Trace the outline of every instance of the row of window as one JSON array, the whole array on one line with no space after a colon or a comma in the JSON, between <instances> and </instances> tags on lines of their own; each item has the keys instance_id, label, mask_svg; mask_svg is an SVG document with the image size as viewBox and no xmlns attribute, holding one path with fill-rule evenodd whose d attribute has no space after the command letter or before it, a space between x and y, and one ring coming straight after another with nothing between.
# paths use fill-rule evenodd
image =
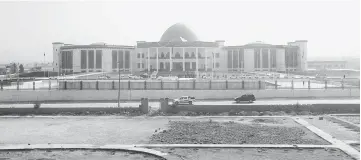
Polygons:
<instances>
[{"instance_id":1,"label":"row of window","mask_svg":"<svg viewBox=\"0 0 361 160\"><path fill-rule=\"evenodd\" d=\"M85 69L89 68L90 69L94 69L94 66L97 69L101 69L102 67L102 50L96 50L95 53L95 57L94 54L94 50L81 50L81 66L80 64L81 69ZM94 63L94 58L95 60L95 66Z\"/></svg>"},{"instance_id":2,"label":"row of window","mask_svg":"<svg viewBox=\"0 0 361 160\"><path fill-rule=\"evenodd\" d=\"M171 58L169 57L170 53L171 52L166 53L160 52L162 53L158 55L158 58ZM187 52L186 51L184 57L187 58L193 57L194 58L196 57L194 52L193 51L191 55ZM145 54L148 54L146 53L138 53L137 56L137 58L145 58ZM174 57L177 58L182 58L181 54L178 52L176 52ZM219 58L220 56L220 54L219 53L215 53L215 58ZM198 57L200 58L202 57L201 53L198 53ZM213 52L212 54L214 54Z\"/></svg>"},{"instance_id":3,"label":"row of window","mask_svg":"<svg viewBox=\"0 0 361 160\"><path fill-rule=\"evenodd\" d=\"M326 65L328 64L324 65L308 65L309 68L343 68L346 66L343 64L333 64L335 65L330 64Z\"/></svg>"},{"instance_id":4,"label":"row of window","mask_svg":"<svg viewBox=\"0 0 361 160\"><path fill-rule=\"evenodd\" d=\"M167 62L160 62L159 65L159 69L169 69L170 66L168 65L171 63ZM145 68L145 64L143 63L137 63L137 68L140 69L142 68L143 69ZM215 64L215 68L219 68L220 66L220 65L217 61ZM187 66L191 64L190 62L186 62L185 64L186 68L187 70L188 68ZM206 67L204 63L201 68L205 69ZM197 65L196 64L195 62L192 62L192 66L193 65ZM177 62L174 62L173 65L176 66ZM149 67L152 69L152 66ZM166 66L166 68L163 67ZM193 67L196 68L195 66ZM181 65L182 67L182 64Z\"/></svg>"},{"instance_id":5,"label":"row of window","mask_svg":"<svg viewBox=\"0 0 361 160\"><path fill-rule=\"evenodd\" d=\"M229 50L227 56L228 62L227 60L228 64L228 68L244 68L244 50L242 49L238 50Z\"/></svg>"},{"instance_id":6,"label":"row of window","mask_svg":"<svg viewBox=\"0 0 361 160\"><path fill-rule=\"evenodd\" d=\"M115 69L119 67L121 69L126 68L124 69L129 69L130 67L130 63L131 59L130 58L130 51L128 50L122 51L124 50L112 50L112 68Z\"/></svg>"}]
</instances>

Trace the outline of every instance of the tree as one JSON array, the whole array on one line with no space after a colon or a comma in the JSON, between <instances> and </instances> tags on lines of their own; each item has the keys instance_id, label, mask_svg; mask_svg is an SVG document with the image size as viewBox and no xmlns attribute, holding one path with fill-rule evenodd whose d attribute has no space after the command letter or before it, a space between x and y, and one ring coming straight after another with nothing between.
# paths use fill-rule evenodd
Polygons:
<instances>
[{"instance_id":1,"label":"tree","mask_svg":"<svg viewBox=\"0 0 361 160\"><path fill-rule=\"evenodd\" d=\"M10 71L12 75L13 74L17 72L17 67L16 63L12 63L10 67Z\"/></svg>"},{"instance_id":2,"label":"tree","mask_svg":"<svg viewBox=\"0 0 361 160\"><path fill-rule=\"evenodd\" d=\"M24 69L23 64L20 64L19 69L19 73L24 73Z\"/></svg>"}]
</instances>

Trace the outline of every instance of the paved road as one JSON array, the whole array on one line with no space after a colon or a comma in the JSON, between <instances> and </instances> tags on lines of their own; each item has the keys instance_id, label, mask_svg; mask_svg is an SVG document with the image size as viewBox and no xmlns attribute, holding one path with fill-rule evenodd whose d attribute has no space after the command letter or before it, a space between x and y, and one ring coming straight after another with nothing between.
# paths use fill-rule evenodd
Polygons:
<instances>
[{"instance_id":1,"label":"paved road","mask_svg":"<svg viewBox=\"0 0 361 160\"><path fill-rule=\"evenodd\" d=\"M260 100L253 103L242 103L240 104L249 105L256 105L279 104L283 105L292 104L296 104L297 102L300 104L360 104L360 99L339 99L333 100L329 99L313 100L301 99L303 100L292 100L277 99L273 100ZM84 108L91 107L89 108L96 107L117 107L117 103L54 103L52 104L43 104L42 103L41 108L59 108L84 107ZM238 104L232 101L198 101L193 104L196 105L236 105ZM0 104L0 108L33 108L33 104ZM121 107L139 107L140 103L141 102L125 102L120 104ZM149 102L149 106L156 108L160 108L160 103L158 102Z\"/></svg>"}]
</instances>

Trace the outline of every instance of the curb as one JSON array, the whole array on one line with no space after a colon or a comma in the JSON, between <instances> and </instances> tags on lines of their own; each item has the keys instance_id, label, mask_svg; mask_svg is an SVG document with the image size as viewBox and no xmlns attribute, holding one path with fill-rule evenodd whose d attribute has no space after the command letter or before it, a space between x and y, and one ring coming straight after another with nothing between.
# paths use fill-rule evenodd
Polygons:
<instances>
[{"instance_id":1,"label":"curb","mask_svg":"<svg viewBox=\"0 0 361 160\"><path fill-rule=\"evenodd\" d=\"M64 149L78 149L99 150L112 150L127 151L131 151L140 153L153 155L157 157L164 158L166 158L170 156L166 153L150 149L134 147L134 145L102 145L104 146L85 144L36 144L32 145L28 144L7 144L5 145L0 145L0 151L3 150L10 150L14 151L25 150L35 150Z\"/></svg>"}]
</instances>

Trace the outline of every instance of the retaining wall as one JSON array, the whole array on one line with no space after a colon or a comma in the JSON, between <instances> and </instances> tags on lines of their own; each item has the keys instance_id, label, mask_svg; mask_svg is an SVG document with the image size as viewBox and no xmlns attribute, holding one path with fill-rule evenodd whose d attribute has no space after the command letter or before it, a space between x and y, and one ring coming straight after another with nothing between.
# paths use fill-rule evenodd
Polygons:
<instances>
[{"instance_id":1,"label":"retaining wall","mask_svg":"<svg viewBox=\"0 0 361 160\"><path fill-rule=\"evenodd\" d=\"M328 89L326 90L120 90L120 100L139 100L142 98L147 98L151 100L158 100L161 98L178 98L181 96L193 96L200 100L204 99L215 100L223 100L232 99L246 93L253 93L257 99L268 98L317 98L338 97L336 98L345 97L360 97L360 89L347 89L343 90L339 89ZM29 90L25 91L19 90L8 90L6 91L0 91L0 102L11 102L56 101L116 101L118 97L118 90Z\"/></svg>"},{"instance_id":2,"label":"retaining wall","mask_svg":"<svg viewBox=\"0 0 361 160\"><path fill-rule=\"evenodd\" d=\"M268 111L272 112L276 112L283 111L287 113L292 112L300 112L305 111L313 113L323 114L338 113L360 113L360 104L318 104L300 105L298 106L294 104L288 105L181 105L174 107L170 107L172 106L167 107L166 112L171 113L177 113L181 111L202 112L214 113L235 112L244 111L249 112L253 111L262 112Z\"/></svg>"}]
</instances>

